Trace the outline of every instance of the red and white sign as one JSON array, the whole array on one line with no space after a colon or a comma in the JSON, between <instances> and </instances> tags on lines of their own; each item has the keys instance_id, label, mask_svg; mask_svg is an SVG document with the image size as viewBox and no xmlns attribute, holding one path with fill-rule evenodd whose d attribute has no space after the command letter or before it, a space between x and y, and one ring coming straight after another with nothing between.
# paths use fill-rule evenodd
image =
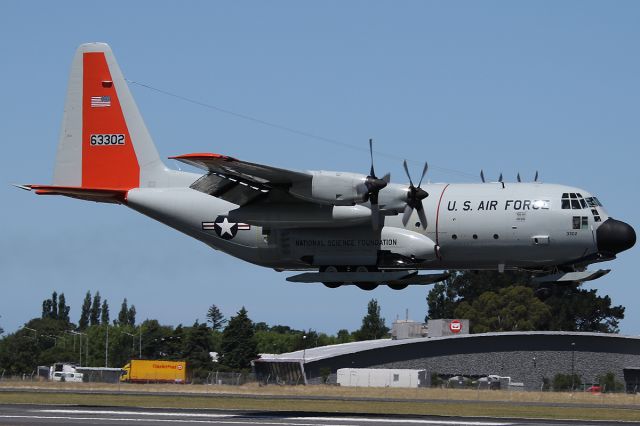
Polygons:
<instances>
[{"instance_id":1,"label":"red and white sign","mask_svg":"<svg viewBox=\"0 0 640 426\"><path fill-rule=\"evenodd\" d=\"M458 320L452 320L449 324L449 328L452 333L459 333L462 329L462 323Z\"/></svg>"}]
</instances>

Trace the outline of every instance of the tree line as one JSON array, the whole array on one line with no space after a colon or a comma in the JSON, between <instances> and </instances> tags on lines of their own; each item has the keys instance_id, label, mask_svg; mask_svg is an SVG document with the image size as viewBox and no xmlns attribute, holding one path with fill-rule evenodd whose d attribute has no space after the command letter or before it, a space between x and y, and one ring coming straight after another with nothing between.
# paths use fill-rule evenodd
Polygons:
<instances>
[{"instance_id":1,"label":"tree line","mask_svg":"<svg viewBox=\"0 0 640 426\"><path fill-rule=\"evenodd\" d=\"M227 320L215 303L207 310L205 323L197 320L190 326L179 326L162 325L157 319L147 319L137 325L135 306L128 306L127 299L123 301L118 318L110 322L108 301L101 299L99 292L92 296L88 291L81 307L80 317L77 324L70 321L71 308L67 305L64 294L54 293L42 302L42 313L40 317L32 319L15 332L0 339L0 369L7 375L32 374L38 365L51 365L56 362L70 362L85 366L123 367L130 359L151 359L186 360L192 380L204 379L212 371L240 371L249 369L251 361L257 358L259 353L281 353L338 343L387 337L389 331L380 315L380 307L375 299L370 301L360 329L350 332L345 329L339 330L335 336L311 330L298 330L282 325L271 326L263 322L254 323L249 317L247 310L243 307L233 316ZM217 352L217 360L212 354Z\"/></svg>"},{"instance_id":2,"label":"tree line","mask_svg":"<svg viewBox=\"0 0 640 426\"><path fill-rule=\"evenodd\" d=\"M537 284L530 273L525 272L463 271L453 271L450 277L443 282L435 284L427 296L428 313L425 320L443 318L465 318L470 320L472 333L508 331L550 331L554 330L615 333L619 333L619 323L624 317L625 308L621 305L613 306L610 296L599 296L596 289L587 290L575 283Z\"/></svg>"},{"instance_id":3,"label":"tree line","mask_svg":"<svg viewBox=\"0 0 640 426\"><path fill-rule=\"evenodd\" d=\"M206 322L197 320L191 325L163 325L155 318L136 323L136 309L124 298L116 319L111 320L108 301L102 299L99 293L86 292L77 324L70 321L70 310L64 295L53 292L52 296L42 301L42 316L28 321L22 328L0 339L0 368L7 374L32 373L37 366L67 361L90 366L121 367L132 358L186 360L193 378L204 377L211 371L234 371L247 369L259 353L281 353L319 346L388 337L389 329L381 315L377 299L370 300L360 328L354 331L341 329L334 335L308 330L297 330L285 325L269 325L264 322L252 322L244 306L228 320L214 303L205 314ZM434 286L427 294L428 313L425 320L440 318L466 318L470 320L472 332L546 330L617 332L625 310L623 306L613 306L610 297L597 295L597 291L584 289L575 284L538 286L530 275L522 272L453 272L447 280ZM219 354L216 363L211 353Z\"/></svg>"}]
</instances>

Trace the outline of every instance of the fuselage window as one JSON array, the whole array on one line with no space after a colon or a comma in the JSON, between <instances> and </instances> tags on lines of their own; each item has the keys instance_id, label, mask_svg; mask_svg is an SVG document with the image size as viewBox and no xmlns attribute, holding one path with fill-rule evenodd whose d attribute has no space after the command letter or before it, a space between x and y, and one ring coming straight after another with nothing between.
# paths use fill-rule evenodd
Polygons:
<instances>
[{"instance_id":1,"label":"fuselage window","mask_svg":"<svg viewBox=\"0 0 640 426\"><path fill-rule=\"evenodd\" d=\"M581 225L581 217L579 216L573 216L573 229L576 230L580 229Z\"/></svg>"},{"instance_id":2,"label":"fuselage window","mask_svg":"<svg viewBox=\"0 0 640 426\"><path fill-rule=\"evenodd\" d=\"M573 216L572 221L572 227L574 230L587 229L588 229L588 216Z\"/></svg>"},{"instance_id":3,"label":"fuselage window","mask_svg":"<svg viewBox=\"0 0 640 426\"><path fill-rule=\"evenodd\" d=\"M585 199L580 193L563 193L561 201L561 209L586 209L591 207L602 206L599 202L596 197L589 197Z\"/></svg>"}]
</instances>

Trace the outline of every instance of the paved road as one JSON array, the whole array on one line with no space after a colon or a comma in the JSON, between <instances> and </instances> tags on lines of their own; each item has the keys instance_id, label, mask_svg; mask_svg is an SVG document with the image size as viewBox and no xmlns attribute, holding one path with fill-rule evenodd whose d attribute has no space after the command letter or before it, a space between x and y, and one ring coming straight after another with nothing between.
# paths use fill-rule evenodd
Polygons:
<instances>
[{"instance_id":1,"label":"paved road","mask_svg":"<svg viewBox=\"0 0 640 426\"><path fill-rule=\"evenodd\" d=\"M143 409L131 408L75 407L20 405L0 405L0 425L138 425L142 426L175 424L182 425L194 425L207 424L230 425L305 426L387 426L408 425L451 426L455 425L470 426L508 426L545 425L571 426L584 425L585 421L558 421L516 420L483 418L479 419L467 418L420 416L390 416L290 412L286 413L210 410ZM618 425L631 423L601 422L587 422L592 426Z\"/></svg>"}]
</instances>

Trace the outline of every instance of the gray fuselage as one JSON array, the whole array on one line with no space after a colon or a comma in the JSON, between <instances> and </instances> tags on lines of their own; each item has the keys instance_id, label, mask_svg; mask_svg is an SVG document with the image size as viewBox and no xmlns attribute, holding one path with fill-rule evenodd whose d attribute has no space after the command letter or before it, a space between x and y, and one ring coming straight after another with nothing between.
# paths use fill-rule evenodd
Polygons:
<instances>
[{"instance_id":1,"label":"gray fuselage","mask_svg":"<svg viewBox=\"0 0 640 426\"><path fill-rule=\"evenodd\" d=\"M367 217L359 209L344 210L332 220L330 211L338 207L318 205L312 212L307 204L299 214L301 220L295 221L297 205L278 207L289 219L280 223L274 220L274 212L266 210L261 224L259 211L243 216L242 207L189 188L139 188L129 191L126 202L129 207L170 226L212 247L249 262L279 270L299 270L316 269L328 266L350 266L363 265L381 269L512 269L549 270L564 265L580 268L591 263L615 257L615 252L603 256L598 247L597 230L610 217L597 200L584 190L561 185L537 183L482 183L478 184L427 184L422 187L430 194L423 202L427 217L427 227L423 229L415 212L405 227L397 214L386 216L380 231L373 230ZM246 223L234 222L233 217L251 217ZM389 184L397 190L405 190L406 185ZM314 215L325 219L320 227ZM384 189L381 193L381 205L384 211L384 193Z\"/></svg>"}]
</instances>

